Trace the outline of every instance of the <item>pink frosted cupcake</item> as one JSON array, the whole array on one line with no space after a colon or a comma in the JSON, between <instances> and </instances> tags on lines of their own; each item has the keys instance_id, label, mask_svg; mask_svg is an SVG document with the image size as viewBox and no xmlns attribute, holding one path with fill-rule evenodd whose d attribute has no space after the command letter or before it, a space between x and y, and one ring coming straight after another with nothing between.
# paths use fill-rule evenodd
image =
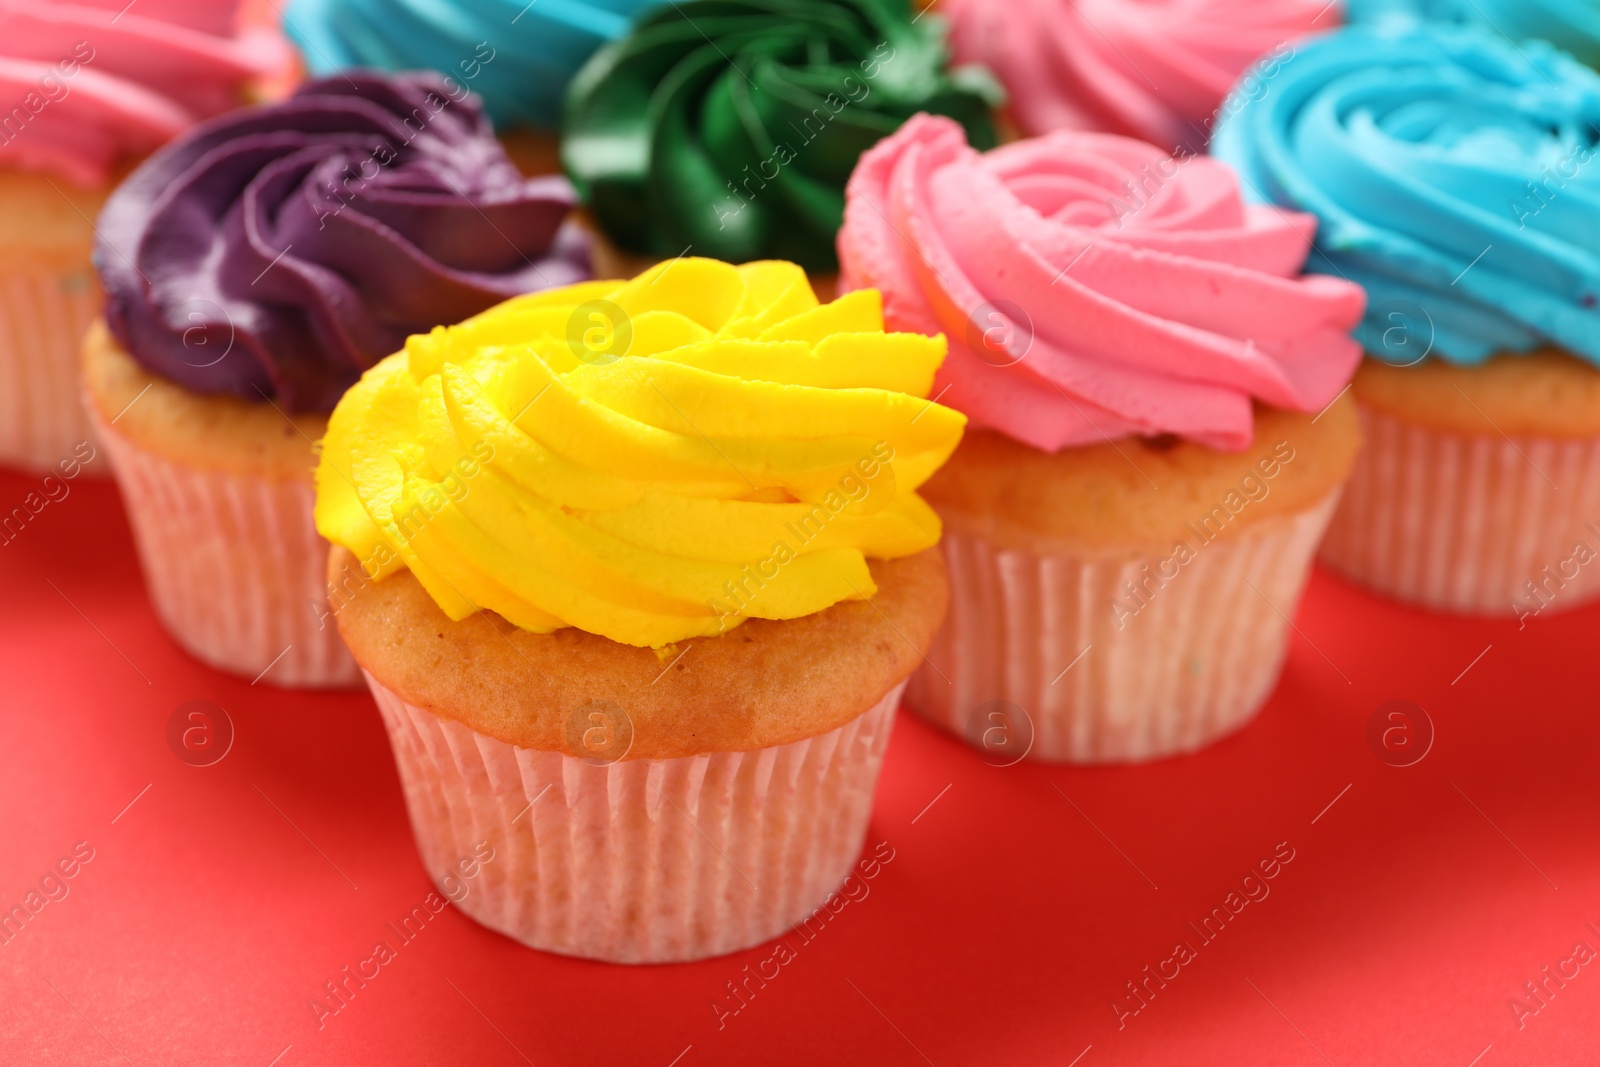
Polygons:
<instances>
[{"instance_id":1,"label":"pink frosted cupcake","mask_svg":"<svg viewBox=\"0 0 1600 1067\"><path fill-rule=\"evenodd\" d=\"M0 464L43 470L68 457L93 433L81 405L76 356L84 332L99 310L100 291L90 264L94 220L116 180L143 157L196 123L241 105L256 82L289 67L290 49L275 33L259 30L236 32L234 2L145 4L0 0L0 95L7 107L0 129Z\"/></svg>"},{"instance_id":2,"label":"pink frosted cupcake","mask_svg":"<svg viewBox=\"0 0 1600 1067\"><path fill-rule=\"evenodd\" d=\"M1065 131L978 154L947 120L922 116L866 154L852 179L840 249L843 286L879 288L892 327L951 337L935 396L968 415L974 429L924 492L944 520L952 589L951 615L907 695L920 714L1000 754L1073 762L1146 759L1193 749L1247 722L1273 687L1286 651L1287 625L1360 440L1352 405L1339 397L1360 359L1349 333L1364 309L1361 289L1333 278L1300 275L1314 227L1311 218L1243 203L1233 171L1207 158L1178 163L1151 145L1110 135Z\"/></svg>"},{"instance_id":3,"label":"pink frosted cupcake","mask_svg":"<svg viewBox=\"0 0 1600 1067\"><path fill-rule=\"evenodd\" d=\"M1009 94L1008 118L1023 135L1037 135L1061 129L1078 129L1125 134L1169 148L1201 149L1208 140L1226 96L1252 66L1259 67L1239 85L1244 97L1263 92L1280 64L1293 58L1295 39L1336 26L1342 18L1338 4L1317 0L964 0L943 0L938 9L950 19L952 49L959 62L985 64L999 76Z\"/></svg>"},{"instance_id":4,"label":"pink frosted cupcake","mask_svg":"<svg viewBox=\"0 0 1600 1067\"><path fill-rule=\"evenodd\" d=\"M799 265L680 259L627 282L595 282L513 300L457 326L417 337L365 375L333 412L318 474L317 525L332 543L329 604L377 699L391 738L420 852L437 879L485 840L497 855L462 910L531 947L618 962L683 961L737 950L771 938L820 908L858 861L878 771L901 691L943 615L946 593L937 517L915 492L957 444L964 419L925 398L944 353L943 339L885 332L877 293L861 292L820 307Z\"/></svg>"}]
</instances>

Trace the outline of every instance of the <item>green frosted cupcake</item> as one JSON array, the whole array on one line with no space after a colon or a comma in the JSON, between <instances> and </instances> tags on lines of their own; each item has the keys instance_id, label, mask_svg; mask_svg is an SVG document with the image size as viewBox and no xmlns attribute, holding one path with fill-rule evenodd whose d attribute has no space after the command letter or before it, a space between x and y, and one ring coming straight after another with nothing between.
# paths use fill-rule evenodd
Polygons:
<instances>
[{"instance_id":1,"label":"green frosted cupcake","mask_svg":"<svg viewBox=\"0 0 1600 1067\"><path fill-rule=\"evenodd\" d=\"M842 223L845 184L860 155L919 111L947 115L964 125L970 142L982 149L996 142L991 113L1002 97L998 85L983 67L949 69L943 21L931 15L914 19L906 0L686 0L641 17L627 36L600 50L577 75L569 92L562 149L563 164L584 198L601 233L620 250L652 260L691 252L735 262L778 257L796 262L815 275L837 271L835 237Z\"/></svg>"}]
</instances>

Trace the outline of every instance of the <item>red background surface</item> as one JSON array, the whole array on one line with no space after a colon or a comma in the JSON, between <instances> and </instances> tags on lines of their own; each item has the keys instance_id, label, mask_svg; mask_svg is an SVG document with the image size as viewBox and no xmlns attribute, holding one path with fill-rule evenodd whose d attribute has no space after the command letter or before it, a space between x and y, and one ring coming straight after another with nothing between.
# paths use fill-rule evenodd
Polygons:
<instances>
[{"instance_id":1,"label":"red background surface","mask_svg":"<svg viewBox=\"0 0 1600 1067\"><path fill-rule=\"evenodd\" d=\"M1600 1023L1600 963L1585 966L1521 1026L1507 1002L1584 942L1600 950L1600 878L1596 607L1518 624L1441 618L1389 605L1319 571L1303 603L1282 684L1254 724L1201 754L1138 768L988 767L966 748L902 712L886 761L867 844L888 841L896 858L720 1030L711 1003L771 946L692 965L627 968L529 951L447 908L321 1028L306 1001L359 959L432 889L415 851L384 730L369 696L290 693L222 675L191 661L162 633L149 607L114 488L80 479L0 553L0 905L16 904L79 840L95 855L0 953L0 1062L54 1064L678 1064L1255 1064L1544 1064L1594 1062ZM232 750L210 768L181 763L165 741L169 715L193 698L221 704L237 729ZM1427 709L1437 738L1422 762L1399 769L1377 759L1365 736L1374 709L1398 697ZM1190 928L1282 841L1296 852L1261 899L1202 947ZM1199 955L1120 1029L1110 1001L1185 938ZM0 513L20 502L36 480L0 474Z\"/></svg>"}]
</instances>

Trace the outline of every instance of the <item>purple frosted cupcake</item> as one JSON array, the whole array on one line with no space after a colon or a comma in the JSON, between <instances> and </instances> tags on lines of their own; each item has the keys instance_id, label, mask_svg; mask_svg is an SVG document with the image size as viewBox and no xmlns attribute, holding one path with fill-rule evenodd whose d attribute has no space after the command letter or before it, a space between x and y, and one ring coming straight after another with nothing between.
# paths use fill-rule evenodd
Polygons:
<instances>
[{"instance_id":1,"label":"purple frosted cupcake","mask_svg":"<svg viewBox=\"0 0 1600 1067\"><path fill-rule=\"evenodd\" d=\"M153 601L166 627L185 649L218 668L286 686L356 685L360 675L326 616L322 583L327 550L311 521L313 451L335 403L364 370L405 345L406 337L468 317L513 296L589 278L586 240L569 216L576 199L564 178L525 179L506 156L476 98L435 75L354 73L306 84L282 103L242 110L204 124L155 154L114 191L100 219L95 261L106 296L106 319L92 327L83 350L88 409L104 437L129 511Z\"/></svg>"}]
</instances>

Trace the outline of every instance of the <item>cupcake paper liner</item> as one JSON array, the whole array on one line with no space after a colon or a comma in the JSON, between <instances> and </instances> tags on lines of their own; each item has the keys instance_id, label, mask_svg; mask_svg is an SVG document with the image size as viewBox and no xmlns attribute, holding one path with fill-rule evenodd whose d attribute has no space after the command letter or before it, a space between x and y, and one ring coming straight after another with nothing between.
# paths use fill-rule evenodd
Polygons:
<instances>
[{"instance_id":1,"label":"cupcake paper liner","mask_svg":"<svg viewBox=\"0 0 1600 1067\"><path fill-rule=\"evenodd\" d=\"M314 531L312 480L284 482L186 467L144 450L107 425L99 425L129 515L151 599L166 629L188 652L215 668L284 687L354 687L360 684L360 670L344 645L328 607L325 583L329 544Z\"/></svg>"},{"instance_id":2,"label":"cupcake paper liner","mask_svg":"<svg viewBox=\"0 0 1600 1067\"><path fill-rule=\"evenodd\" d=\"M79 442L98 442L82 404L78 356L82 339L99 308L100 294L87 258L80 267L60 274L0 269L0 463L35 471L45 471L72 454Z\"/></svg>"},{"instance_id":3,"label":"cupcake paper liner","mask_svg":"<svg viewBox=\"0 0 1600 1067\"><path fill-rule=\"evenodd\" d=\"M1600 595L1600 497L1600 438L1552 438L1454 433L1423 426L1362 406L1360 410L1366 442L1321 551L1322 561L1339 572L1396 599L1444 611L1503 616L1574 607Z\"/></svg>"},{"instance_id":4,"label":"cupcake paper liner","mask_svg":"<svg viewBox=\"0 0 1600 1067\"><path fill-rule=\"evenodd\" d=\"M1137 601L1126 592L1125 582L1138 587L1170 554L1130 559L1043 555L1005 548L947 529L943 541L950 572L951 606L946 621L907 692L911 708L995 757L1078 763L1148 760L1196 749L1238 728L1255 714L1277 681L1287 650L1287 629L1308 576L1313 554L1339 496L1337 489L1312 509L1262 523L1239 536L1207 545L1192 537L1195 557ZM991 745L992 725L1005 722L1004 749Z\"/></svg>"},{"instance_id":5,"label":"cupcake paper liner","mask_svg":"<svg viewBox=\"0 0 1600 1067\"><path fill-rule=\"evenodd\" d=\"M410 703L366 675L388 729L420 854L437 883L484 841L495 850L459 907L478 922L532 947L564 954L627 963L684 961L729 953L764 942L808 917L844 881L863 844L879 770L904 682L869 710L839 728L801 741L752 751L606 763L511 745Z\"/></svg>"}]
</instances>

